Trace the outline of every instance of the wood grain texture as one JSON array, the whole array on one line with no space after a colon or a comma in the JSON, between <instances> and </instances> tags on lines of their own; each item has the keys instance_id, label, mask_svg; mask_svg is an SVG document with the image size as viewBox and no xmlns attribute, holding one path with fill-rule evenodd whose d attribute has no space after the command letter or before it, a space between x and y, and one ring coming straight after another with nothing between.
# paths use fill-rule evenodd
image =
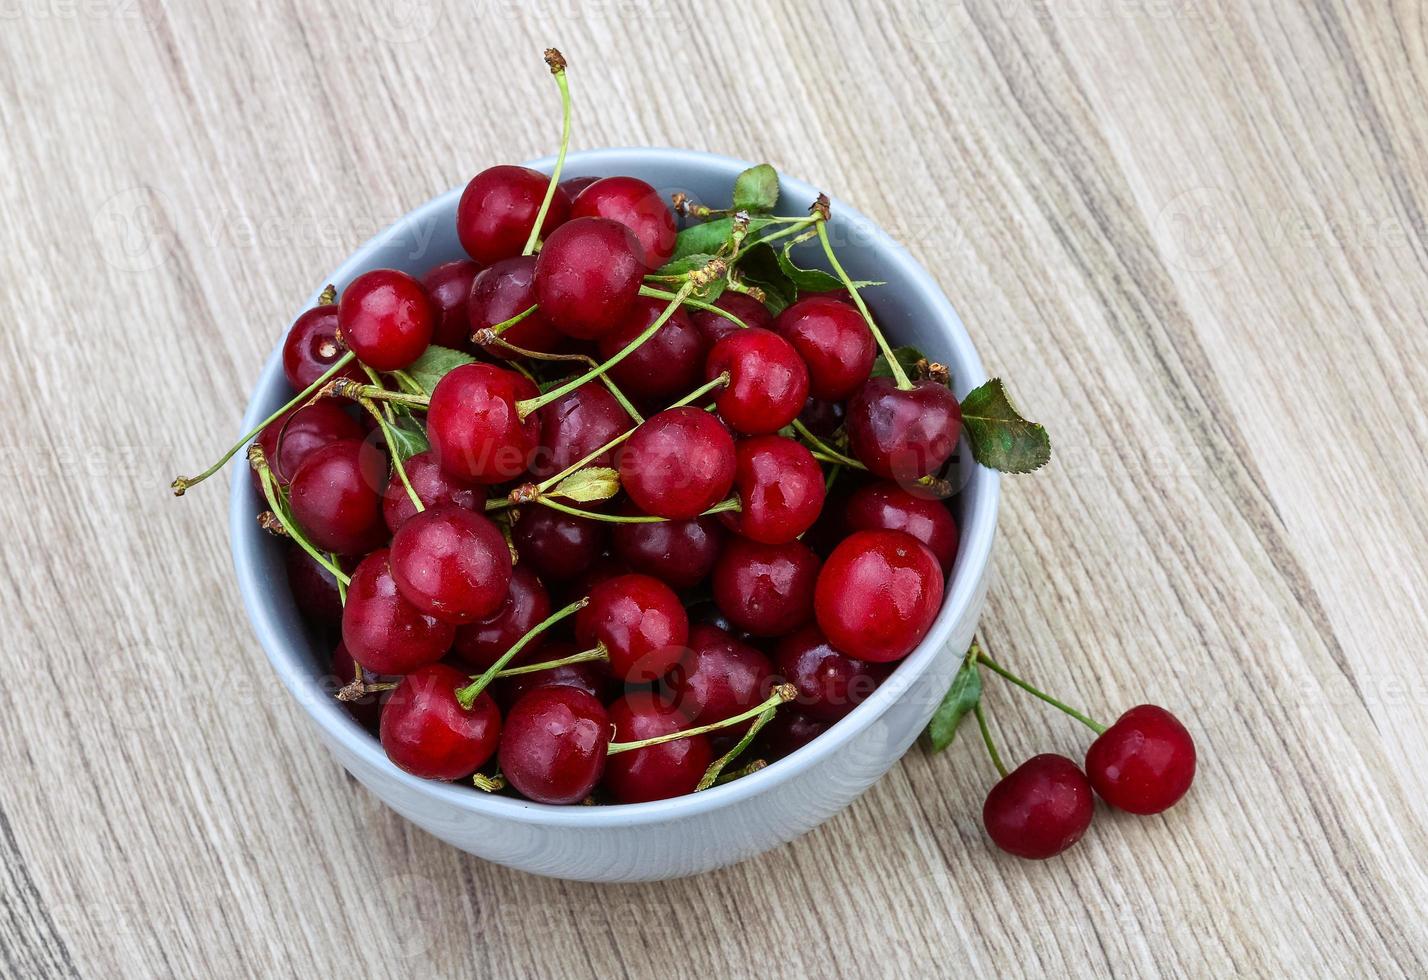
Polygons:
<instances>
[{"instance_id":1,"label":"wood grain texture","mask_svg":"<svg viewBox=\"0 0 1428 980\"><path fill-rule=\"evenodd\" d=\"M1420 0L1056 0L938 0L679 3L674 0L410 0L382 4L17 0L0 5L0 376L7 403L0 589L6 710L0 738L0 962L6 975L736 976L795 975L1423 975L1428 971L1427 758L1428 524L1428 166L1428 10ZM1191 720L1204 760L1192 797L1162 818L1100 815L1086 841L1056 862L1020 864L989 849L978 820L990 769L970 740L933 759L917 750L844 815L763 860L693 880L618 888L561 884L486 865L429 839L377 805L333 764L271 677L232 587L219 484L172 502L164 488L234 431L248 384L308 290L373 230L486 165L545 154L556 142L555 95L538 55L553 43L572 59L578 145L674 145L767 160L857 203L936 271L990 366L1053 431L1058 459L1039 476L1008 481L985 635L1004 660L1105 715L1149 699ZM1008 752L1083 751L1082 732L990 682L989 706Z\"/></svg>"}]
</instances>

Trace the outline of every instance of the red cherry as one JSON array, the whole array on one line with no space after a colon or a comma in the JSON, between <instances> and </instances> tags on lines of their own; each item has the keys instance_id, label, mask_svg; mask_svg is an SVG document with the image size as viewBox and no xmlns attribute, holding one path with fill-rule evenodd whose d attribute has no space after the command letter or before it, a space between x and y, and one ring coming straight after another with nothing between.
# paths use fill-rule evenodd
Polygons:
<instances>
[{"instance_id":1,"label":"red cherry","mask_svg":"<svg viewBox=\"0 0 1428 980\"><path fill-rule=\"evenodd\" d=\"M428 434L433 452L445 472L458 481L492 484L511 480L523 473L538 443L540 422L533 414L522 420L515 403L540 394L533 383L517 372L480 363L460 365L443 376L432 392L427 414Z\"/></svg>"},{"instance_id":2,"label":"red cherry","mask_svg":"<svg viewBox=\"0 0 1428 980\"><path fill-rule=\"evenodd\" d=\"M458 236L463 247L472 258L485 265L518 255L522 252L548 188L549 177L529 168L499 164L484 170L470 180L459 201L456 221ZM542 225L541 237L546 237L567 219L570 203L567 194L557 187Z\"/></svg>"},{"instance_id":3,"label":"red cherry","mask_svg":"<svg viewBox=\"0 0 1428 980\"><path fill-rule=\"evenodd\" d=\"M536 304L534 281L536 258L532 256L518 256L495 263L478 273L472 283L467 309L468 323L472 331L493 327L514 317ZM565 343L565 338L537 309L501 333L502 339L511 345L526 350L548 353L559 352ZM498 343L483 346L487 354L500 359L511 359L518 356Z\"/></svg>"},{"instance_id":4,"label":"red cherry","mask_svg":"<svg viewBox=\"0 0 1428 980\"><path fill-rule=\"evenodd\" d=\"M431 301L436 316L431 343L454 349L464 349L469 346L471 331L468 315L468 304L474 280L481 268L477 262L463 259L443 263L429 270L420 280Z\"/></svg>"},{"instance_id":5,"label":"red cherry","mask_svg":"<svg viewBox=\"0 0 1428 980\"><path fill-rule=\"evenodd\" d=\"M712 380L727 370L731 380L717 395L716 405L725 422L736 431L748 435L772 433L791 423L801 410L808 394L809 380L806 366L792 345L782 337L768 330L751 328L731 333L713 346L706 363L706 380Z\"/></svg>"},{"instance_id":6,"label":"red cherry","mask_svg":"<svg viewBox=\"0 0 1428 980\"><path fill-rule=\"evenodd\" d=\"M391 574L388 549L381 549L370 554L353 573L342 618L343 640L352 656L366 668L380 674L401 675L441 659L451 647L455 628L423 613L402 596Z\"/></svg>"},{"instance_id":7,"label":"red cherry","mask_svg":"<svg viewBox=\"0 0 1428 980\"><path fill-rule=\"evenodd\" d=\"M572 202L585 188L603 178L597 177L574 177L560 182L559 186L567 195Z\"/></svg>"},{"instance_id":8,"label":"red cherry","mask_svg":"<svg viewBox=\"0 0 1428 980\"><path fill-rule=\"evenodd\" d=\"M359 360L378 371L393 371L409 367L430 345L435 325L435 312L424 287L413 277L397 270L381 269L361 274L343 291L338 308L340 337Z\"/></svg>"},{"instance_id":9,"label":"red cherry","mask_svg":"<svg viewBox=\"0 0 1428 980\"><path fill-rule=\"evenodd\" d=\"M1074 762L1061 755L1043 754L1032 757L997 783L987 796L983 810L983 822L988 834L999 848L1014 855L1030 859L1046 859L1063 852L1078 841L1090 824L1093 813L1093 797L1090 783Z\"/></svg>"},{"instance_id":10,"label":"red cherry","mask_svg":"<svg viewBox=\"0 0 1428 980\"><path fill-rule=\"evenodd\" d=\"M740 510L722 515L730 527L744 537L767 544L778 544L793 540L809 529L818 518L824 503L825 490L823 473L808 449L789 439L774 434L744 439L737 444L735 485L740 501Z\"/></svg>"},{"instance_id":11,"label":"red cherry","mask_svg":"<svg viewBox=\"0 0 1428 980\"><path fill-rule=\"evenodd\" d=\"M690 736L609 756L603 783L618 803L638 803L664 799L692 793L713 760L712 749L707 735ZM691 725L683 712L650 691L640 690L629 693L609 707L609 717L614 726L614 742L634 742L684 731Z\"/></svg>"},{"instance_id":12,"label":"red cherry","mask_svg":"<svg viewBox=\"0 0 1428 980\"><path fill-rule=\"evenodd\" d=\"M786 637L780 642L776 652L776 669L798 692L797 707L808 716L830 722L839 720L869 696L890 673L888 667L845 656L835 649L815 626L809 625Z\"/></svg>"},{"instance_id":13,"label":"red cherry","mask_svg":"<svg viewBox=\"0 0 1428 980\"><path fill-rule=\"evenodd\" d=\"M773 669L768 657L753 647L740 641L724 630L712 625L693 625L689 632L688 649L660 686L667 691L668 700L689 716L691 723L698 726L720 722L762 703L771 693ZM726 732L740 734L744 729L739 727Z\"/></svg>"},{"instance_id":14,"label":"red cherry","mask_svg":"<svg viewBox=\"0 0 1428 980\"><path fill-rule=\"evenodd\" d=\"M646 420L624 445L619 455L620 482L631 499L644 513L672 519L694 518L726 497L732 485L735 471L735 448L733 438L722 424L705 411L688 406L664 411Z\"/></svg>"},{"instance_id":15,"label":"red cherry","mask_svg":"<svg viewBox=\"0 0 1428 980\"><path fill-rule=\"evenodd\" d=\"M404 467L408 480L425 508L431 508L444 505L454 505L478 513L483 512L487 489L481 485L456 481L443 471L430 451L415 454L404 462ZM383 516L388 529L394 533L409 519L418 512L401 478L393 476L388 482L383 494Z\"/></svg>"},{"instance_id":16,"label":"red cherry","mask_svg":"<svg viewBox=\"0 0 1428 980\"><path fill-rule=\"evenodd\" d=\"M386 479L386 457L355 439L347 439L327 444L312 452L294 474L290 489L290 506L294 517L315 547L345 555L361 555L381 545L387 536L381 509L381 492Z\"/></svg>"},{"instance_id":17,"label":"red cherry","mask_svg":"<svg viewBox=\"0 0 1428 980\"><path fill-rule=\"evenodd\" d=\"M656 189L644 181L629 176L614 176L597 180L584 189L572 203L570 214L572 218L593 217L611 219L629 228L639 243L639 257L647 268L653 270L670 261L675 249L677 230L673 214Z\"/></svg>"},{"instance_id":18,"label":"red cherry","mask_svg":"<svg viewBox=\"0 0 1428 980\"><path fill-rule=\"evenodd\" d=\"M603 661L584 661L497 680L493 687L498 702L509 707L529 691L544 687L563 686L574 687L591 695L603 704L613 699L624 688L610 673L608 664ZM579 652L576 644L566 641L553 641L541 644L536 659L530 662L546 662L561 659ZM524 654L517 659L526 660Z\"/></svg>"},{"instance_id":19,"label":"red cherry","mask_svg":"<svg viewBox=\"0 0 1428 980\"><path fill-rule=\"evenodd\" d=\"M512 530L512 538L523 563L528 563L544 580L557 582L573 579L590 569L599 557L605 544L606 532L601 522L563 513L543 506L525 507Z\"/></svg>"},{"instance_id":20,"label":"red cherry","mask_svg":"<svg viewBox=\"0 0 1428 980\"><path fill-rule=\"evenodd\" d=\"M950 572L957 550L959 535L957 525L946 505L940 500L914 494L892 482L877 482L861 487L851 495L843 512L848 530L898 530L912 535L929 548L937 559L944 575Z\"/></svg>"},{"instance_id":21,"label":"red cherry","mask_svg":"<svg viewBox=\"0 0 1428 980\"><path fill-rule=\"evenodd\" d=\"M850 657L880 663L898 660L907 655L927 633L940 608L945 584L936 558L927 547L908 534L898 531L856 531L837 546L824 564L816 582L815 609L818 625L836 649Z\"/></svg>"},{"instance_id":22,"label":"red cherry","mask_svg":"<svg viewBox=\"0 0 1428 980\"><path fill-rule=\"evenodd\" d=\"M506 718L498 755L501 771L514 789L535 802L551 804L574 804L588 797L604 772L610 732L610 718L601 703L584 691L566 685L537 688L521 696Z\"/></svg>"},{"instance_id":23,"label":"red cherry","mask_svg":"<svg viewBox=\"0 0 1428 980\"><path fill-rule=\"evenodd\" d=\"M584 649L599 643L605 645L613 674L629 683L652 681L666 673L679 659L687 643L689 626L686 612L677 595L665 584L651 577L637 574L628 574L601 581L591 588L588 605L577 613L575 620L575 636Z\"/></svg>"},{"instance_id":24,"label":"red cherry","mask_svg":"<svg viewBox=\"0 0 1428 980\"><path fill-rule=\"evenodd\" d=\"M531 460L530 471L535 478L544 479L564 471L633 426L633 420L610 391L600 382L592 382L580 386L538 410L540 425L540 445ZM614 450L591 460L589 466L610 466Z\"/></svg>"},{"instance_id":25,"label":"red cherry","mask_svg":"<svg viewBox=\"0 0 1428 980\"><path fill-rule=\"evenodd\" d=\"M356 701L345 701L341 702L351 717L365 728L375 734L378 730L382 702L387 699L388 692L373 692L364 695ZM357 678L358 667L343 642L339 642L333 654L330 667L333 678L332 691L334 695ZM365 681L374 682L377 676L364 669L362 673Z\"/></svg>"},{"instance_id":26,"label":"red cherry","mask_svg":"<svg viewBox=\"0 0 1428 980\"><path fill-rule=\"evenodd\" d=\"M535 270L535 289L540 312L563 334L579 339L594 340L618 326L637 296L645 269L639 258L639 243L627 227L604 218L580 218L566 223L552 233L539 254Z\"/></svg>"},{"instance_id":27,"label":"red cherry","mask_svg":"<svg viewBox=\"0 0 1428 980\"><path fill-rule=\"evenodd\" d=\"M730 290L725 290L712 305L737 317L743 325L751 328L772 329L775 318L764 305L748 295ZM690 313L691 321L704 336L711 347L729 334L742 329L740 325L725 317L711 311L695 310Z\"/></svg>"},{"instance_id":28,"label":"red cherry","mask_svg":"<svg viewBox=\"0 0 1428 980\"><path fill-rule=\"evenodd\" d=\"M657 332L607 373L628 397L647 403L663 404L697 387L700 382L709 345L682 310L676 310ZM598 347L601 360L608 360L632 342L661 316L668 305L667 301L637 296L626 314L613 329L599 338Z\"/></svg>"},{"instance_id":29,"label":"red cherry","mask_svg":"<svg viewBox=\"0 0 1428 980\"><path fill-rule=\"evenodd\" d=\"M660 579L677 589L689 589L703 581L711 571L720 551L725 535L715 515L682 520L612 525L611 542L614 553L634 571ZM624 514L639 514L638 508L627 506L620 511Z\"/></svg>"},{"instance_id":30,"label":"red cherry","mask_svg":"<svg viewBox=\"0 0 1428 980\"><path fill-rule=\"evenodd\" d=\"M467 674L441 663L424 666L403 677L381 711L380 740L389 759L406 772L428 779L455 780L471 776L494 754L500 741L501 715L489 693L482 692L468 710L457 701L456 691L470 683Z\"/></svg>"},{"instance_id":31,"label":"red cherry","mask_svg":"<svg viewBox=\"0 0 1428 980\"><path fill-rule=\"evenodd\" d=\"M1195 776L1197 757L1193 739L1180 721L1163 708L1153 705L1140 705L1127 711L1091 744L1086 756L1086 772L1095 791L1113 807L1136 814L1159 814L1177 803L1189 789Z\"/></svg>"},{"instance_id":32,"label":"red cherry","mask_svg":"<svg viewBox=\"0 0 1428 980\"><path fill-rule=\"evenodd\" d=\"M815 583L818 579L819 559L809 548L797 540L781 544L763 544L740 538L730 538L716 563L712 578L712 589L715 602L733 625L755 636L771 637L786 634L812 619Z\"/></svg>"},{"instance_id":33,"label":"red cherry","mask_svg":"<svg viewBox=\"0 0 1428 980\"><path fill-rule=\"evenodd\" d=\"M330 369L346 352L345 346L338 338L338 308L334 303L309 309L299 316L291 328L285 340L282 355L284 374L295 391L304 391ZM366 380L358 365L350 364L335 376L344 377L360 382Z\"/></svg>"},{"instance_id":34,"label":"red cherry","mask_svg":"<svg viewBox=\"0 0 1428 980\"><path fill-rule=\"evenodd\" d=\"M876 354L876 344L871 332L858 310L846 303L828 296L814 295L798 301L778 316L774 329L790 342L807 365L811 393L816 398L840 402L849 397L868 379Z\"/></svg>"},{"instance_id":35,"label":"red cherry","mask_svg":"<svg viewBox=\"0 0 1428 980\"><path fill-rule=\"evenodd\" d=\"M290 541L285 551L285 566L289 588L300 613L307 622L325 628L334 628L340 626L343 606L335 577L327 569L320 565L303 549Z\"/></svg>"},{"instance_id":36,"label":"red cherry","mask_svg":"<svg viewBox=\"0 0 1428 980\"><path fill-rule=\"evenodd\" d=\"M269 424L258 437L273 476L281 484L288 484L303 462L316 450L339 440L363 440L366 434L363 426L339 405L329 400L322 400L298 408Z\"/></svg>"},{"instance_id":37,"label":"red cherry","mask_svg":"<svg viewBox=\"0 0 1428 980\"><path fill-rule=\"evenodd\" d=\"M848 405L846 425L853 454L875 474L884 478L910 483L941 468L955 450L961 431L961 410L957 399L948 388L930 380L917 382L911 390L900 390L891 378L872 378L853 396Z\"/></svg>"},{"instance_id":38,"label":"red cherry","mask_svg":"<svg viewBox=\"0 0 1428 980\"><path fill-rule=\"evenodd\" d=\"M512 572L511 558L504 537L494 523L483 516L452 504L427 509L404 523L392 539L390 554L391 572L404 596L422 611L441 620L455 624L469 623L495 612L506 599Z\"/></svg>"},{"instance_id":39,"label":"red cherry","mask_svg":"<svg viewBox=\"0 0 1428 980\"><path fill-rule=\"evenodd\" d=\"M810 742L829 728L832 723L815 719L795 709L795 705L785 705L776 712L774 717L758 734L747 757L772 761L788 756Z\"/></svg>"},{"instance_id":40,"label":"red cherry","mask_svg":"<svg viewBox=\"0 0 1428 980\"><path fill-rule=\"evenodd\" d=\"M552 609L549 594L535 573L525 564L518 564L513 570L506 595L500 606L490 614L458 629L453 650L463 663L479 671L487 670L522 637L551 614ZM532 642L520 652L510 666L556 658L540 645Z\"/></svg>"}]
</instances>

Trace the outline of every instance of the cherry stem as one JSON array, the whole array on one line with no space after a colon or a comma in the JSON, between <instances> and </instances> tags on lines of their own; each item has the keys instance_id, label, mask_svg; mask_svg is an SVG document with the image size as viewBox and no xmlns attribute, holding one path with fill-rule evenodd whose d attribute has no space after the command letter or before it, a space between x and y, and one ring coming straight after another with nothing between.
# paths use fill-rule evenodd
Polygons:
<instances>
[{"instance_id":1,"label":"cherry stem","mask_svg":"<svg viewBox=\"0 0 1428 980\"><path fill-rule=\"evenodd\" d=\"M339 378L331 384L332 394L359 402L363 398L400 404L422 409L429 407L429 397L391 391L379 385L365 385L347 378Z\"/></svg>"},{"instance_id":2,"label":"cherry stem","mask_svg":"<svg viewBox=\"0 0 1428 980\"><path fill-rule=\"evenodd\" d=\"M841 453L829 446L808 429L806 425L796 417L792 424L796 432L806 440L814 449L828 457L828 461L863 470L868 469L865 465L853 458Z\"/></svg>"},{"instance_id":3,"label":"cherry stem","mask_svg":"<svg viewBox=\"0 0 1428 980\"><path fill-rule=\"evenodd\" d=\"M609 514L572 507L545 496L537 496L535 502L570 515L600 522L620 524L636 524L669 522L670 518L646 515L623 515ZM742 509L738 497L732 497L722 501L697 516L702 517Z\"/></svg>"},{"instance_id":4,"label":"cherry stem","mask_svg":"<svg viewBox=\"0 0 1428 980\"><path fill-rule=\"evenodd\" d=\"M540 232L559 184L570 140L572 111L565 59L557 49L551 48L545 50L545 58L560 90L562 109L562 134L560 147L547 189L522 254L527 257L535 251Z\"/></svg>"},{"instance_id":5,"label":"cherry stem","mask_svg":"<svg viewBox=\"0 0 1428 980\"><path fill-rule=\"evenodd\" d=\"M837 258L827 234L827 219L824 211L816 211L814 217L818 236L831 266L850 294L877 342L900 389L911 390L913 385L883 334L876 324L858 289ZM821 198L814 208L826 207L826 198Z\"/></svg>"},{"instance_id":6,"label":"cherry stem","mask_svg":"<svg viewBox=\"0 0 1428 980\"><path fill-rule=\"evenodd\" d=\"M393 467L418 513L423 512L427 509L410 482L391 425L372 399L364 397L356 398L358 405L368 411L375 420L390 450Z\"/></svg>"},{"instance_id":7,"label":"cherry stem","mask_svg":"<svg viewBox=\"0 0 1428 980\"><path fill-rule=\"evenodd\" d=\"M336 580L340 603L344 608L347 600L347 583L340 578ZM335 553L329 552L328 556L332 564L340 567L338 557Z\"/></svg>"},{"instance_id":8,"label":"cherry stem","mask_svg":"<svg viewBox=\"0 0 1428 980\"><path fill-rule=\"evenodd\" d=\"M315 548L298 527L287 515L287 509L281 499L262 445L256 442L249 447L248 457L253 468L258 475L263 492L270 508L286 531L288 536L307 552L317 563L334 575L340 586L350 584L350 579L335 562L331 561Z\"/></svg>"},{"instance_id":9,"label":"cherry stem","mask_svg":"<svg viewBox=\"0 0 1428 980\"><path fill-rule=\"evenodd\" d=\"M396 370L391 372L392 376L396 378L400 384L406 387L411 393L425 395L430 394L425 388L405 371L401 370Z\"/></svg>"},{"instance_id":10,"label":"cherry stem","mask_svg":"<svg viewBox=\"0 0 1428 980\"><path fill-rule=\"evenodd\" d=\"M472 778L474 787L484 792L491 793L498 792L506 787L507 782L502 774L497 773L489 777L477 772Z\"/></svg>"},{"instance_id":11,"label":"cherry stem","mask_svg":"<svg viewBox=\"0 0 1428 980\"><path fill-rule=\"evenodd\" d=\"M974 714L978 723L982 738L990 758L999 775L1004 778L1009 774L1001 758L994 741L984 712L980 702L974 706Z\"/></svg>"},{"instance_id":12,"label":"cherry stem","mask_svg":"<svg viewBox=\"0 0 1428 980\"><path fill-rule=\"evenodd\" d=\"M744 752L757 734L774 717L777 705L766 708L757 716L743 736L731 749L709 766L705 773L695 788L696 792L707 789L717 783L723 770Z\"/></svg>"},{"instance_id":13,"label":"cherry stem","mask_svg":"<svg viewBox=\"0 0 1428 980\"><path fill-rule=\"evenodd\" d=\"M587 354L559 354L535 351L519 347L499 337L494 337L491 341L492 345L498 346L530 359L557 362L580 362L594 367L598 363ZM617 400L625 411L637 422L643 422L643 417L611 378L606 374L601 374L599 379Z\"/></svg>"},{"instance_id":14,"label":"cherry stem","mask_svg":"<svg viewBox=\"0 0 1428 980\"><path fill-rule=\"evenodd\" d=\"M1010 682L1079 721L1098 734L1104 733L1107 726L1101 724L1079 711L1054 698L1013 674L992 660L980 647L976 655L977 661Z\"/></svg>"},{"instance_id":15,"label":"cherry stem","mask_svg":"<svg viewBox=\"0 0 1428 980\"><path fill-rule=\"evenodd\" d=\"M715 781L715 785L722 785L767 768L769 764L766 760L757 759L740 769L719 776Z\"/></svg>"},{"instance_id":16,"label":"cherry stem","mask_svg":"<svg viewBox=\"0 0 1428 980\"><path fill-rule=\"evenodd\" d=\"M371 386L385 390L385 386L376 371L366 364L360 364L361 369L369 379ZM389 404L384 402L381 407L389 420L395 420L395 414Z\"/></svg>"},{"instance_id":17,"label":"cherry stem","mask_svg":"<svg viewBox=\"0 0 1428 980\"><path fill-rule=\"evenodd\" d=\"M819 219L815 214L810 216L793 218L788 226L777 231L749 241L732 260L731 264L741 258L756 245L769 243L792 235L796 235L802 232Z\"/></svg>"},{"instance_id":18,"label":"cherry stem","mask_svg":"<svg viewBox=\"0 0 1428 980\"><path fill-rule=\"evenodd\" d=\"M483 346L492 342L503 333L536 312L538 306L534 303L532 306L497 324L474 331L470 340L477 346Z\"/></svg>"},{"instance_id":19,"label":"cherry stem","mask_svg":"<svg viewBox=\"0 0 1428 980\"><path fill-rule=\"evenodd\" d=\"M500 679L530 674L563 666L587 662L608 660L608 652L603 644L598 644L596 647L554 660L510 668L500 671L496 676Z\"/></svg>"},{"instance_id":20,"label":"cherry stem","mask_svg":"<svg viewBox=\"0 0 1428 980\"><path fill-rule=\"evenodd\" d=\"M614 755L697 735L704 734L735 725L760 715L770 708L776 708L781 704L794 700L798 696L796 691L791 684L780 684L774 688L773 694L764 702L743 712L721 721L635 742L610 742L607 751L607 755Z\"/></svg>"},{"instance_id":21,"label":"cherry stem","mask_svg":"<svg viewBox=\"0 0 1428 980\"><path fill-rule=\"evenodd\" d=\"M713 313L723 317L741 328L746 329L750 326L734 314L712 304L687 296L683 301L684 305L697 309ZM651 298L670 300L675 299L678 294L645 286L641 286L639 295Z\"/></svg>"},{"instance_id":22,"label":"cherry stem","mask_svg":"<svg viewBox=\"0 0 1428 980\"><path fill-rule=\"evenodd\" d=\"M340 358L325 372L308 387L242 437L237 443L214 464L195 477L177 477L170 486L175 496L181 496L190 488L202 482L217 472L241 449L260 434L269 425L314 394L335 375L354 359L355 355L349 351Z\"/></svg>"},{"instance_id":23,"label":"cherry stem","mask_svg":"<svg viewBox=\"0 0 1428 980\"><path fill-rule=\"evenodd\" d=\"M520 638L497 660L482 674L467 686L457 689L456 696L458 703L464 708L469 710L480 695L492 681L522 649L552 626L582 609L589 603L588 595L568 605L538 624Z\"/></svg>"}]
</instances>

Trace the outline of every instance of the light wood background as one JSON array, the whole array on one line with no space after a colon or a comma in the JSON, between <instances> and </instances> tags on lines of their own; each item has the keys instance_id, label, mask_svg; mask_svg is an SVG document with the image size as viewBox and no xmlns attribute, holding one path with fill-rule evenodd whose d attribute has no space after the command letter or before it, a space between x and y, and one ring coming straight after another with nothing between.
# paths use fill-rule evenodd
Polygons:
<instances>
[{"instance_id":1,"label":"light wood background","mask_svg":"<svg viewBox=\"0 0 1428 980\"><path fill-rule=\"evenodd\" d=\"M673 0L497 0L232 4L209 0L3 0L0 4L0 444L4 716L0 726L0 975L432 976L1423 975L1427 972L1428 612L1428 271L1428 9L1421 0L943 0L677 3ZM621 888L563 884L495 868L444 846L387 812L336 767L276 684L249 630L231 577L221 481L172 501L167 481L202 464L235 429L248 385L308 291L374 229L485 166L550 152L558 134L556 96L539 56L552 43L572 60L579 146L671 144L767 160L860 205L934 268L990 365L1055 436L1055 465L1007 484L986 636L1001 658L1107 717L1144 699L1168 705L1192 725L1203 756L1193 795L1162 819L1099 814L1086 840L1060 860L1032 865L999 856L982 837L978 813L992 773L973 739L934 759L917 750L840 818L762 860L693 880ZM1084 750L1082 731L990 682L989 707L1010 754Z\"/></svg>"}]
</instances>

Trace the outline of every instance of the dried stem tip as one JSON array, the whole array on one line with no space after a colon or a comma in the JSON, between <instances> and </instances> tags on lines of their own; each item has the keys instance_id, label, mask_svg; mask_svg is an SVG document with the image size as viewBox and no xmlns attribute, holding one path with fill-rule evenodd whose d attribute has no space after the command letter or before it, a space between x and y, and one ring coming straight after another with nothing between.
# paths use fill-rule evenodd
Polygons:
<instances>
[{"instance_id":1,"label":"dried stem tip","mask_svg":"<svg viewBox=\"0 0 1428 980\"><path fill-rule=\"evenodd\" d=\"M826 194L820 193L817 199L810 208L810 213L818 215L824 221L830 220L831 216L830 205L830 201Z\"/></svg>"},{"instance_id":2,"label":"dried stem tip","mask_svg":"<svg viewBox=\"0 0 1428 980\"><path fill-rule=\"evenodd\" d=\"M566 70L567 64L565 57L555 48L547 48L544 53L544 58L552 73L558 74Z\"/></svg>"},{"instance_id":3,"label":"dried stem tip","mask_svg":"<svg viewBox=\"0 0 1428 980\"><path fill-rule=\"evenodd\" d=\"M335 302L337 294L336 287L332 284L328 284L323 290L319 296L318 301L319 306L331 305Z\"/></svg>"},{"instance_id":4,"label":"dried stem tip","mask_svg":"<svg viewBox=\"0 0 1428 980\"><path fill-rule=\"evenodd\" d=\"M288 537L288 532L280 518L272 511L265 511L256 518L261 529L277 536Z\"/></svg>"}]
</instances>

